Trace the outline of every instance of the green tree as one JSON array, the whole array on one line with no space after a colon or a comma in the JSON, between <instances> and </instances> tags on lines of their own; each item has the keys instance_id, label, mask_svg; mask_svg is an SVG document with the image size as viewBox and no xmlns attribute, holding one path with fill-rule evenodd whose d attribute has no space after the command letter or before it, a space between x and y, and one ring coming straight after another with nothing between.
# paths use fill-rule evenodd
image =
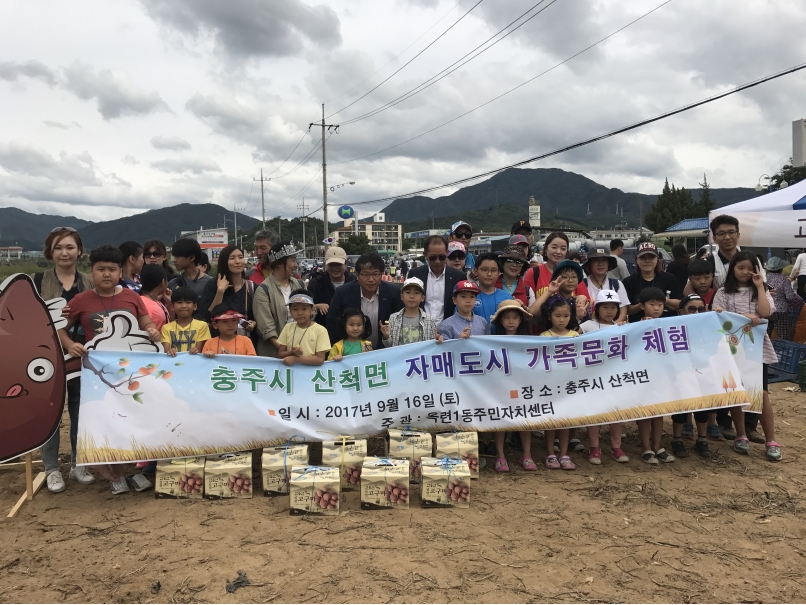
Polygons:
<instances>
[{"instance_id":1,"label":"green tree","mask_svg":"<svg viewBox=\"0 0 806 605\"><path fill-rule=\"evenodd\" d=\"M364 234L356 235L351 235L343 242L342 247L348 255L359 255L373 250L372 246L368 237Z\"/></svg>"},{"instance_id":2,"label":"green tree","mask_svg":"<svg viewBox=\"0 0 806 605\"><path fill-rule=\"evenodd\" d=\"M796 167L792 166L792 158L790 158L788 163L783 166L780 171L770 178L766 178L771 185L772 191L779 189L783 181L790 185L806 179L806 166Z\"/></svg>"},{"instance_id":3,"label":"green tree","mask_svg":"<svg viewBox=\"0 0 806 605\"><path fill-rule=\"evenodd\" d=\"M703 183L699 183L700 187L700 199L695 205L697 213L697 217L708 217L710 212L716 208L716 201L712 198L710 185L708 182L705 173Z\"/></svg>"},{"instance_id":4,"label":"green tree","mask_svg":"<svg viewBox=\"0 0 806 605\"><path fill-rule=\"evenodd\" d=\"M407 238L403 240L402 245L402 249L403 251L407 251L413 248L415 244L415 240Z\"/></svg>"},{"instance_id":5,"label":"green tree","mask_svg":"<svg viewBox=\"0 0 806 605\"><path fill-rule=\"evenodd\" d=\"M663 190L657 201L648 212L645 218L645 223L653 232L658 233L664 232L669 227L686 218L695 218L697 214L697 209L690 192L684 188L676 189L674 185L670 186L666 178Z\"/></svg>"}]
</instances>

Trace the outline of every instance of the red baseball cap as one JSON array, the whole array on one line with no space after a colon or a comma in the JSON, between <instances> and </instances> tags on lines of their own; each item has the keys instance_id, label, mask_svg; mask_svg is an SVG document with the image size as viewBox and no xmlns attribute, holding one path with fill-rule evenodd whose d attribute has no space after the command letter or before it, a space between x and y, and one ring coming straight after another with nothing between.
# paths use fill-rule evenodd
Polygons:
<instances>
[{"instance_id":1,"label":"red baseball cap","mask_svg":"<svg viewBox=\"0 0 806 605\"><path fill-rule=\"evenodd\" d=\"M462 280L456 284L453 290L453 294L455 295L460 292L471 292L477 295L480 293L480 289L476 284L471 281L467 280Z\"/></svg>"}]
</instances>

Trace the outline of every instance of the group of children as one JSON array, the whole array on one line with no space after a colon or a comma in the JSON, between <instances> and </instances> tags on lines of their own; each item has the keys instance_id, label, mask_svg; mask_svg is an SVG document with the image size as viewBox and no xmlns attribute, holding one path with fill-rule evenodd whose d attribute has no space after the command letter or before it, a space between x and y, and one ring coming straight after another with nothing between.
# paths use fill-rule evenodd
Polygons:
<instances>
[{"instance_id":1,"label":"group of children","mask_svg":"<svg viewBox=\"0 0 806 605\"><path fill-rule=\"evenodd\" d=\"M417 278L408 278L400 288L404 308L379 325L384 347L493 334L566 338L623 325L622 303L613 289L599 289L595 301L573 294L581 280L579 266L572 261L557 263L551 282L538 299L540 314L535 319L521 300L496 295L503 291L490 288L499 274L488 258L478 264L480 285L466 279L457 283L452 294L456 312L437 325L421 307L425 299L425 285ZM211 358L218 354L256 355L252 341L237 330L247 318L222 304L213 310L211 325L218 333L214 338L206 322L194 319L199 295L189 287L167 291L166 275L158 264L143 270L141 295L119 287L122 260L120 250L104 245L90 252L91 276L96 289L77 294L71 302L67 326L58 332L65 351L77 357L86 353L83 344L70 339L70 328L77 323L83 327L87 340L106 329L108 314L116 310L128 311L155 342L160 342L165 353L174 357L178 353L201 354ZM284 365L315 365L372 350L369 340L373 327L360 309L346 309L340 319L340 341L331 343L326 329L314 321L316 311L311 293L303 289L292 292L287 304L291 321L285 325L278 339L278 356ZM704 261L693 261L688 269L693 292L680 302L680 315L712 310L744 314L755 325L776 310L761 274L757 257L740 251L732 259L723 288L713 291L713 266ZM585 450L569 429L545 430L546 468L572 470L576 467L568 451ZM637 421L644 463L672 462L675 458L662 447L663 418ZM773 414L767 390L767 365L778 361L768 336L764 336L764 387L761 423L765 433L767 459L781 459L780 446L774 440ZM649 287L642 290L638 301L644 320L661 317L667 297L659 288ZM709 457L707 437L719 438L710 431L714 414L694 413L697 429L696 452ZM684 428L689 424L690 414L673 415L673 452L679 456L687 455L683 441ZM730 409L738 433L733 448L744 455L750 452L741 408ZM522 469L529 471L538 470L531 453L531 431L519 431ZM630 461L621 447L622 423L610 424L611 454L618 463ZM497 432L492 439L497 473L510 471L504 453L505 433ZM115 466L106 465L98 470L111 482L113 494L128 491L127 483ZM602 464L598 427L588 427L589 463ZM139 489L144 483L137 477L135 487Z\"/></svg>"}]
</instances>

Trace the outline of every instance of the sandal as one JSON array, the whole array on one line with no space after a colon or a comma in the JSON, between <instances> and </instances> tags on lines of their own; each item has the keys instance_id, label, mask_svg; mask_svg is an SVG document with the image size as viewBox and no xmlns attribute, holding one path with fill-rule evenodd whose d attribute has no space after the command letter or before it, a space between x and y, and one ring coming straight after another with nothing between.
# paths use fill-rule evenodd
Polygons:
<instances>
[{"instance_id":1,"label":"sandal","mask_svg":"<svg viewBox=\"0 0 806 605\"><path fill-rule=\"evenodd\" d=\"M556 455L550 455L546 457L544 463L547 469L560 469L561 467L560 463Z\"/></svg>"},{"instance_id":2,"label":"sandal","mask_svg":"<svg viewBox=\"0 0 806 605\"><path fill-rule=\"evenodd\" d=\"M733 444L733 448L735 452L745 455L749 455L749 439L745 436L740 437L736 437Z\"/></svg>"},{"instance_id":3,"label":"sandal","mask_svg":"<svg viewBox=\"0 0 806 605\"><path fill-rule=\"evenodd\" d=\"M506 458L498 458L495 462L495 472L502 473L509 472L508 462L507 462Z\"/></svg>"},{"instance_id":4,"label":"sandal","mask_svg":"<svg viewBox=\"0 0 806 605\"><path fill-rule=\"evenodd\" d=\"M766 456L768 460L773 461L781 461L781 451L780 446L776 441L765 442L766 450Z\"/></svg>"},{"instance_id":5,"label":"sandal","mask_svg":"<svg viewBox=\"0 0 806 605\"><path fill-rule=\"evenodd\" d=\"M520 464L524 471L536 471L537 467L535 463L531 457L525 457L520 459Z\"/></svg>"},{"instance_id":6,"label":"sandal","mask_svg":"<svg viewBox=\"0 0 806 605\"><path fill-rule=\"evenodd\" d=\"M572 461L569 456L562 456L559 460L560 467L564 470L576 470L576 465Z\"/></svg>"}]
</instances>

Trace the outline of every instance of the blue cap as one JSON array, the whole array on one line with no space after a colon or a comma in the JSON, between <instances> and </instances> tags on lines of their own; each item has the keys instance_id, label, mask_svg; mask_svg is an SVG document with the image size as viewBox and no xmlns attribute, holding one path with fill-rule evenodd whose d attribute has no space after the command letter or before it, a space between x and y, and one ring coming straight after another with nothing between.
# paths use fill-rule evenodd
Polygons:
<instances>
[{"instance_id":1,"label":"blue cap","mask_svg":"<svg viewBox=\"0 0 806 605\"><path fill-rule=\"evenodd\" d=\"M555 266L555 268L552 274L552 280L556 279L561 272L568 268L574 269L577 275L579 283L583 281L583 272L582 268L576 261L570 260L563 260Z\"/></svg>"}]
</instances>

